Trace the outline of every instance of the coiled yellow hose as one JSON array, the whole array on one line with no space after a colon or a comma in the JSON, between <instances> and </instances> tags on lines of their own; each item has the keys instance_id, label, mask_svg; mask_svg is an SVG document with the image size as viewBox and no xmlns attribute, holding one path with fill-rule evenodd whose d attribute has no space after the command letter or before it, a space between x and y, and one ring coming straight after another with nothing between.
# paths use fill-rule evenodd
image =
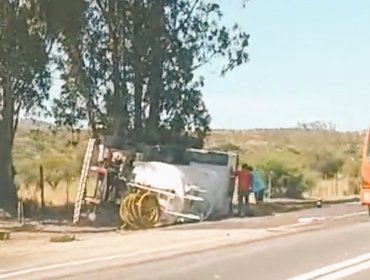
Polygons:
<instances>
[{"instance_id":1,"label":"coiled yellow hose","mask_svg":"<svg viewBox=\"0 0 370 280\"><path fill-rule=\"evenodd\" d=\"M160 205L158 199L156 195L147 191L136 191L138 192L131 193L126 196L121 203L119 213L124 227L132 229L141 229L152 228L158 223L160 216Z\"/></svg>"}]
</instances>

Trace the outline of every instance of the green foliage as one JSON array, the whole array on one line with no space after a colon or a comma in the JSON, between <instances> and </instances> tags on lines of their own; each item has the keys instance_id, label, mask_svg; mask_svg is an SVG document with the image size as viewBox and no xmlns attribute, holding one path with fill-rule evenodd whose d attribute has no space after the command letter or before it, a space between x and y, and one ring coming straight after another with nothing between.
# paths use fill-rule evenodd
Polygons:
<instances>
[{"instance_id":1,"label":"green foliage","mask_svg":"<svg viewBox=\"0 0 370 280\"><path fill-rule=\"evenodd\" d=\"M42 159L40 163L44 168L44 179L51 187L55 189L62 180L66 178L66 174L67 168L70 168L69 164L70 162L66 156L62 154L52 153L53 154L49 154Z\"/></svg>"},{"instance_id":2,"label":"green foliage","mask_svg":"<svg viewBox=\"0 0 370 280\"><path fill-rule=\"evenodd\" d=\"M45 33L41 25L37 20L36 5L36 1L18 1L2 0L0 6L0 120L0 203L6 210L14 213L16 204L16 192L14 186L14 178L12 160L12 149L14 136L18 123L18 119L21 112L28 113L37 113L39 109L44 107L43 101L47 98L50 81L48 45L45 41Z\"/></svg>"},{"instance_id":3,"label":"green foliage","mask_svg":"<svg viewBox=\"0 0 370 280\"><path fill-rule=\"evenodd\" d=\"M44 180L52 187L56 189L61 181L68 181L79 176L85 149L86 141L82 138L81 143L77 146L71 145L69 139L64 137L66 131L62 131L55 133L51 133L39 131L31 131L18 138L15 139L15 149L13 155L17 173L16 177L17 185L21 185L26 187L39 184L40 177L39 170L39 166L43 166Z\"/></svg>"},{"instance_id":4,"label":"green foliage","mask_svg":"<svg viewBox=\"0 0 370 280\"><path fill-rule=\"evenodd\" d=\"M353 178L357 178L360 177L360 168L361 166L359 161L351 158L345 161L342 169L343 173L348 175Z\"/></svg>"},{"instance_id":5,"label":"green foliage","mask_svg":"<svg viewBox=\"0 0 370 280\"><path fill-rule=\"evenodd\" d=\"M23 160L16 161L16 171L17 169L16 181L18 186L23 186L28 187L32 185L35 185L39 183L39 170L38 165L34 163L36 162L33 160L28 160L23 159Z\"/></svg>"},{"instance_id":6,"label":"green foliage","mask_svg":"<svg viewBox=\"0 0 370 280\"><path fill-rule=\"evenodd\" d=\"M277 132L245 132L241 133L231 132L224 132L220 133L216 131L211 134L208 142L215 143L218 148L227 151L238 149L241 158L241 162L245 162L265 172L265 179L267 184L270 174L272 183L272 196L279 196L299 197L322 179L321 173L311 169L312 160L323 145L321 139L322 135L315 132L309 131L300 134L291 131ZM15 139L14 160L18 175L16 176L18 185L31 185L38 184L39 176L38 166L42 164L44 168L44 174L54 186L61 187L58 183L61 177L65 180L70 181L74 178L78 178L86 146L88 135L86 131L82 131L79 137L79 142L77 146L72 146L66 136L67 131L57 131L53 133L41 130L34 130L27 132L21 125L20 132ZM350 176L348 190L350 194L358 192L358 188L361 181L358 175L360 166L358 158L349 157L347 151L351 143L361 142L358 137L345 137L343 141L337 140L343 138L342 134L331 133L325 136L328 142L337 142L341 144L333 146L325 146L325 150L336 157L343 159L344 164L341 170L342 174ZM283 146L286 142L288 138L294 151L298 151L298 154L290 149ZM277 151L275 147L283 147ZM307 149L309 143L312 145Z\"/></svg>"},{"instance_id":7,"label":"green foliage","mask_svg":"<svg viewBox=\"0 0 370 280\"><path fill-rule=\"evenodd\" d=\"M182 138L188 139L195 138L201 143L209 131L210 116L202 99L201 90L205 79L196 75L196 70L218 57L225 57L225 64L220 71L223 75L249 59L246 52L249 37L236 25L230 30L222 25L222 14L217 1L162 0L154 1L134 1L100 0L85 0L89 5L85 7L78 35L73 42L63 41L58 64L63 73L64 86L61 94L54 102L53 114L60 126L76 127L81 120L88 119L95 135L98 124L102 124L108 133L115 133L124 135L126 139L133 139L153 144L176 143ZM193 141L184 140L189 144Z\"/></svg>"},{"instance_id":8,"label":"green foliage","mask_svg":"<svg viewBox=\"0 0 370 280\"><path fill-rule=\"evenodd\" d=\"M304 178L302 180L310 192L310 186L315 185L316 188L312 189L313 193L321 192L321 185L322 180L328 181L329 186L332 179L335 186L335 180L345 188L348 194L353 194L361 184L360 172L362 136L357 133L343 132L337 132L332 130L316 129L268 129L264 130L228 131L213 131L207 141L208 145L207 148L218 149L226 145L231 147L235 146L239 147L239 151L241 162L246 162L251 165L265 167L268 162L277 162L281 168L291 171L295 175L302 174ZM332 178L336 173L338 173L337 179ZM349 187L347 181L351 181L350 185Z\"/></svg>"},{"instance_id":9,"label":"green foliage","mask_svg":"<svg viewBox=\"0 0 370 280\"><path fill-rule=\"evenodd\" d=\"M361 180L358 176L357 178L351 178L349 182L349 186L350 194L354 194L356 195L360 194L361 188Z\"/></svg>"},{"instance_id":10,"label":"green foliage","mask_svg":"<svg viewBox=\"0 0 370 280\"><path fill-rule=\"evenodd\" d=\"M267 178L267 180L271 180L272 192L272 197L283 197L298 198L302 198L304 192L308 190L314 183L310 180L305 179L303 174L296 169L288 167L281 162L273 160L268 162L264 165L259 167L264 170Z\"/></svg>"},{"instance_id":11,"label":"green foliage","mask_svg":"<svg viewBox=\"0 0 370 280\"><path fill-rule=\"evenodd\" d=\"M22 1L14 0L2 0L0 4L0 113L0 203L13 212L16 204L16 195L14 187L13 161L12 154L14 136L17 129L20 112L30 115L37 116L46 111L45 101L49 98L49 91L51 83L51 75L53 63L51 52L55 44L56 39L63 43L68 38L73 41L76 36L75 31L79 29L79 14L82 10L77 7L86 1L78 0L26 0ZM29 173L24 179L27 184L34 180L34 174ZM40 145L37 149L44 149Z\"/></svg>"},{"instance_id":12,"label":"green foliage","mask_svg":"<svg viewBox=\"0 0 370 280\"><path fill-rule=\"evenodd\" d=\"M230 151L240 151L240 147L237 146L231 143L226 143L221 145L220 145L216 147L214 147L215 150L227 152Z\"/></svg>"},{"instance_id":13,"label":"green foliage","mask_svg":"<svg viewBox=\"0 0 370 280\"><path fill-rule=\"evenodd\" d=\"M344 163L343 159L339 158L334 155L330 153L325 152L321 154L317 154L314 156L314 160L311 165L311 168L321 174L323 178L332 178L341 171L342 168Z\"/></svg>"}]
</instances>

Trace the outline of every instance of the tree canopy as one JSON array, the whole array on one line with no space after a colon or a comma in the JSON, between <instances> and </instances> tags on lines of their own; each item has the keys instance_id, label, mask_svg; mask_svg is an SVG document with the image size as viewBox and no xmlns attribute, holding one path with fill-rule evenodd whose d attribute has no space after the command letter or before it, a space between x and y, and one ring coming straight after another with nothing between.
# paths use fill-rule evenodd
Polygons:
<instances>
[{"instance_id":1,"label":"tree canopy","mask_svg":"<svg viewBox=\"0 0 370 280\"><path fill-rule=\"evenodd\" d=\"M217 1L191 1L187 0L175 1L171 0L149 1L128 0L124 1L110 0L90 0L83 16L83 25L77 39L72 43L64 44L59 54L59 68L63 74L64 85L61 95L55 99L53 112L60 125L76 126L80 120L88 119L94 133L98 124L103 125L110 133L125 136L129 139L157 144L164 142L176 142L191 136L202 140L209 130L210 116L202 99L201 89L204 84L204 78L196 75L195 71L217 57L224 57L225 66L220 70L222 75L248 60L248 56L246 52L249 36L236 25L230 30L222 25L222 13Z\"/></svg>"},{"instance_id":2,"label":"tree canopy","mask_svg":"<svg viewBox=\"0 0 370 280\"><path fill-rule=\"evenodd\" d=\"M122 136L129 140L151 144L172 143L183 143L187 145L200 145L209 130L211 118L202 98L202 90L205 80L195 71L216 58L224 58L224 65L220 70L221 76L248 60L247 50L249 36L236 25L229 28L223 25L221 8L216 0L7 0L0 2L0 123L0 206L10 209L15 200L12 165L12 145L20 114L38 114L47 112L53 116L59 126L68 126L73 132L82 121L87 121L95 137L101 125L107 133ZM54 77L60 75L63 90L57 95L53 94L51 110L45 103L51 97L50 90ZM52 174L54 184L58 181L58 174Z\"/></svg>"}]
</instances>

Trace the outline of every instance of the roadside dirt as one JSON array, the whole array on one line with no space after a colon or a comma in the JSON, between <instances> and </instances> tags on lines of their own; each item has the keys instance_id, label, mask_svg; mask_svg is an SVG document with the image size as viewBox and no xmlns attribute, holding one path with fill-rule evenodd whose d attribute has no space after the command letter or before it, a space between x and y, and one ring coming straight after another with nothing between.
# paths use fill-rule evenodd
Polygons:
<instances>
[{"instance_id":1,"label":"roadside dirt","mask_svg":"<svg viewBox=\"0 0 370 280\"><path fill-rule=\"evenodd\" d=\"M284 214L275 217L267 223L265 218L248 218L223 220L218 222L197 224L205 227L199 228L191 228L196 224L134 232L120 231L107 233L87 234L76 234L75 241L59 243L50 242L51 236L60 237L60 234L17 232L11 240L1 243L0 258L0 271L10 271L20 266L29 267L31 259L33 267L62 262L79 261L89 257L98 258L102 256L122 255L135 256L140 260L144 257L153 258L151 252L168 247L173 248L170 254L184 254L181 250L192 251L207 250L207 247L200 247L207 243L211 244L212 249L216 246L228 246L248 242L255 242L261 240L308 231L319 230L328 225L337 226L356 221L363 222L367 220L364 215L337 219L328 219L299 226L296 220L288 226L280 224L274 228L273 223L293 221L291 214L296 214L295 219L302 217L310 217L314 214L320 215L318 211L305 212ZM321 217L333 216L355 213L362 209L357 205L350 205L338 205L321 209Z\"/></svg>"},{"instance_id":2,"label":"roadside dirt","mask_svg":"<svg viewBox=\"0 0 370 280\"><path fill-rule=\"evenodd\" d=\"M276 200L270 203L266 203L259 205L251 205L248 217L242 218L234 217L226 219L200 223L182 224L164 228L164 230L180 229L231 229L236 228L257 229L284 225L294 223L300 218L310 216L337 215L337 214L346 213L363 210L359 204L338 204L334 202L324 202L323 208L317 209L315 201L310 200L308 201L296 200ZM70 221L63 219L64 217L56 216L60 219L51 219L54 217L47 217L50 219L40 220L28 220L26 224L21 225L16 221L12 220L4 221L0 221L0 229L11 230L11 240L34 240L39 238L46 239L55 236L69 233L78 235L95 234L102 234L117 231L119 227L115 217L112 216L111 211L105 211L98 220L114 220L111 224L107 223L105 224L99 223L94 225L88 223L77 226L73 226Z\"/></svg>"},{"instance_id":3,"label":"roadside dirt","mask_svg":"<svg viewBox=\"0 0 370 280\"><path fill-rule=\"evenodd\" d=\"M365 211L366 209L358 203L349 203L345 204L325 205L322 208L315 208L311 207L297 211L286 213L276 213L270 216L238 218L238 217L231 218L219 221L198 223L174 226L172 227L166 228L166 230L181 229L187 230L220 229L259 229L282 226L297 223L302 219L313 218L321 218L345 215L358 212Z\"/></svg>"}]
</instances>

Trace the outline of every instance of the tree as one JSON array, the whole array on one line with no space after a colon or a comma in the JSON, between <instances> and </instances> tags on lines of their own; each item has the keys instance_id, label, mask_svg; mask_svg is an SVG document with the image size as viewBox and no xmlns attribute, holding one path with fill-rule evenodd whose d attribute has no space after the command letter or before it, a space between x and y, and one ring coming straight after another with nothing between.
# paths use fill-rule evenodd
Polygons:
<instances>
[{"instance_id":1,"label":"tree","mask_svg":"<svg viewBox=\"0 0 370 280\"><path fill-rule=\"evenodd\" d=\"M311 168L321 174L323 178L332 178L339 172L340 172L344 164L344 161L340 158L339 158L332 154L327 152L324 152L320 154L316 154L311 165Z\"/></svg>"},{"instance_id":2,"label":"tree","mask_svg":"<svg viewBox=\"0 0 370 280\"><path fill-rule=\"evenodd\" d=\"M222 16L219 5L214 1L165 0L151 1L128 0L124 1L110 0L88 0L89 7L84 14L84 25L78 38L84 38L79 40L72 51L65 50L62 68L66 89L54 104L63 114L56 113L55 117L61 124L88 118L92 129L95 123L103 123L108 131L136 141L143 141L151 144L188 142L194 137L202 142L209 129L210 117L202 99L201 89L204 83L204 78L195 76L195 71L217 57L223 57L227 60L221 71L222 75L248 60L246 49L248 45L248 35L240 31L237 24L231 31L221 24Z\"/></svg>"},{"instance_id":3,"label":"tree","mask_svg":"<svg viewBox=\"0 0 370 280\"><path fill-rule=\"evenodd\" d=\"M287 167L281 161L270 160L260 168L270 175L271 180L272 190L272 196L279 197L301 198L306 190L313 186L314 183L304 177L302 173L295 169Z\"/></svg>"},{"instance_id":4,"label":"tree","mask_svg":"<svg viewBox=\"0 0 370 280\"><path fill-rule=\"evenodd\" d=\"M19 115L22 109L27 113L36 107L42 106L43 99L47 98L49 82L48 55L47 47L41 33L41 27L34 22L34 13L31 8L25 5L21 5L16 1L2 1L0 4L0 17L1 21L0 30L0 43L2 47L0 51L0 141L0 206L9 212L14 213L16 196L12 175L12 150L14 135L17 127Z\"/></svg>"},{"instance_id":5,"label":"tree","mask_svg":"<svg viewBox=\"0 0 370 280\"><path fill-rule=\"evenodd\" d=\"M2 47L0 51L0 169L0 207L11 213L15 213L16 201L16 195L12 173L12 151L14 136L17 128L19 116L22 110L25 114L34 113L40 113L40 109L45 109L44 102L48 97L50 84L50 54L56 38L73 38L73 31L78 29L78 16L76 16L80 11L77 6L83 2L79 0L58 1L38 0L5 0L0 2L0 43Z\"/></svg>"},{"instance_id":6,"label":"tree","mask_svg":"<svg viewBox=\"0 0 370 280\"><path fill-rule=\"evenodd\" d=\"M25 160L22 160L22 161L18 163L17 168L18 173L16 177L16 181L18 186L22 187L22 186L27 188L33 185L38 185L39 181L39 171L38 166L33 159L29 159Z\"/></svg>"},{"instance_id":7,"label":"tree","mask_svg":"<svg viewBox=\"0 0 370 280\"><path fill-rule=\"evenodd\" d=\"M66 178L64 176L65 174L64 169L68 168L69 163L68 159L65 155L56 153L51 153L53 154L47 154L49 155L43 157L41 164L44 168L44 180L54 189L56 189L61 181Z\"/></svg>"}]
</instances>

